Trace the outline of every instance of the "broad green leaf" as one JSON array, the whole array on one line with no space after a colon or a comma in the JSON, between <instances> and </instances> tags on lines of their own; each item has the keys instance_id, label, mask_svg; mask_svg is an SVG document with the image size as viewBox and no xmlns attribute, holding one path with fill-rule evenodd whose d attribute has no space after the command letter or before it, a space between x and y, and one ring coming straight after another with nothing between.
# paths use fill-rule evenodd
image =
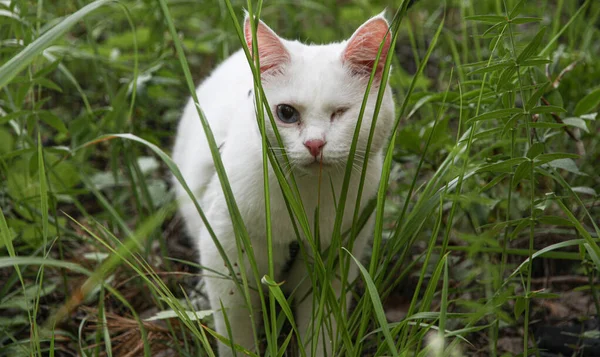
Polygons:
<instances>
[{"instance_id":1,"label":"broad green leaf","mask_svg":"<svg viewBox=\"0 0 600 357\"><path fill-rule=\"evenodd\" d=\"M577 104L574 111L574 115L579 116L589 113L595 110L600 104L600 88L598 88L593 91L581 99Z\"/></svg>"},{"instance_id":2,"label":"broad green leaf","mask_svg":"<svg viewBox=\"0 0 600 357\"><path fill-rule=\"evenodd\" d=\"M540 29L540 30L519 55L517 59L517 63L522 64L526 60L537 53L537 49L543 39L546 30L546 26Z\"/></svg>"},{"instance_id":3,"label":"broad green leaf","mask_svg":"<svg viewBox=\"0 0 600 357\"><path fill-rule=\"evenodd\" d=\"M18 110L13 112L0 116L0 124L3 124L8 122L14 119L17 119L24 116L28 116L27 117L33 113L33 111L27 110Z\"/></svg>"},{"instance_id":4,"label":"broad green leaf","mask_svg":"<svg viewBox=\"0 0 600 357\"><path fill-rule=\"evenodd\" d=\"M512 183L512 189L513 189L518 185L520 181L529 175L531 171L531 167L532 163L528 160L521 163L517 168L514 174L514 177Z\"/></svg>"},{"instance_id":5,"label":"broad green leaf","mask_svg":"<svg viewBox=\"0 0 600 357\"><path fill-rule=\"evenodd\" d=\"M61 119L50 111L39 111L36 113L40 120L47 124L61 133L66 133L69 131L68 130Z\"/></svg>"},{"instance_id":6,"label":"broad green leaf","mask_svg":"<svg viewBox=\"0 0 600 357\"><path fill-rule=\"evenodd\" d=\"M572 159L568 158L561 158L563 159L558 159L550 161L548 164L551 166L555 168L559 168L573 173L579 174L581 172L580 171L576 164Z\"/></svg>"},{"instance_id":7,"label":"broad green leaf","mask_svg":"<svg viewBox=\"0 0 600 357\"><path fill-rule=\"evenodd\" d=\"M2 127L0 127L0 156L3 154L8 153L12 151L14 146L15 140L14 136L9 131ZM0 116L0 120L2 119Z\"/></svg>"},{"instance_id":8,"label":"broad green leaf","mask_svg":"<svg viewBox=\"0 0 600 357\"><path fill-rule=\"evenodd\" d=\"M580 115L579 117L582 119L592 121L596 120L598 113L590 113L588 114Z\"/></svg>"},{"instance_id":9,"label":"broad green leaf","mask_svg":"<svg viewBox=\"0 0 600 357\"><path fill-rule=\"evenodd\" d=\"M497 83L498 88L503 88L508 87L508 83L513 83L511 81L514 75L517 71L517 66L512 66L504 69L500 75L500 76Z\"/></svg>"},{"instance_id":10,"label":"broad green leaf","mask_svg":"<svg viewBox=\"0 0 600 357\"><path fill-rule=\"evenodd\" d=\"M589 133L589 130L587 124L584 119L578 118L565 118L567 119L563 119L564 124L571 126L576 127L586 132L587 133Z\"/></svg>"},{"instance_id":11,"label":"broad green leaf","mask_svg":"<svg viewBox=\"0 0 600 357\"><path fill-rule=\"evenodd\" d=\"M533 159L539 155L543 153L544 149L544 144L539 142L537 142L532 145L527 152L526 156L530 159Z\"/></svg>"},{"instance_id":12,"label":"broad green leaf","mask_svg":"<svg viewBox=\"0 0 600 357\"><path fill-rule=\"evenodd\" d=\"M536 157L534 161L536 166L538 166L555 160L562 159L574 159L579 158L579 156L575 154L567 153L550 153L548 154L542 154Z\"/></svg>"},{"instance_id":13,"label":"broad green leaf","mask_svg":"<svg viewBox=\"0 0 600 357\"><path fill-rule=\"evenodd\" d=\"M60 88L57 84L52 81L48 79L43 77L38 77L40 78L34 78L33 83L49 89L51 89L62 93L62 88Z\"/></svg>"},{"instance_id":14,"label":"broad green leaf","mask_svg":"<svg viewBox=\"0 0 600 357\"><path fill-rule=\"evenodd\" d=\"M521 316L525 309L526 301L524 297L517 297L515 301L514 308L514 315L515 319L517 319Z\"/></svg>"},{"instance_id":15,"label":"broad green leaf","mask_svg":"<svg viewBox=\"0 0 600 357\"><path fill-rule=\"evenodd\" d=\"M575 187L572 187L572 190L575 192L588 195L594 196L598 195L597 194L594 188L583 186L579 186Z\"/></svg>"}]
</instances>

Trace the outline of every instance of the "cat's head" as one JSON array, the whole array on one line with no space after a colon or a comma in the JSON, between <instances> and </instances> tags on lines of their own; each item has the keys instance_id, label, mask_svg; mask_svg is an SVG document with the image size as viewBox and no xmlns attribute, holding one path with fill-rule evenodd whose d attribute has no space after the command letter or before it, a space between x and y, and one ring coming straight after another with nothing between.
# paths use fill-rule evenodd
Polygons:
<instances>
[{"instance_id":1,"label":"cat's head","mask_svg":"<svg viewBox=\"0 0 600 357\"><path fill-rule=\"evenodd\" d=\"M377 120L370 152L374 158L385 143L394 119L394 105L388 83L380 84L390 47L391 35L387 21L380 15L370 19L357 29L349 39L343 42L324 45L309 45L283 39L261 21L257 24L256 37L263 88L287 153L294 168L304 173L315 174L321 169L339 171L345 167L369 78L373 70L381 44L383 44L379 61L376 66L374 80L364 113L357 146L355 164L360 165L364 158L376 103L377 93L380 85L385 85L386 89ZM247 45L252 50L252 34L249 18L245 19L244 29ZM269 125L267 132L272 146L278 146L272 129Z\"/></svg>"}]
</instances>

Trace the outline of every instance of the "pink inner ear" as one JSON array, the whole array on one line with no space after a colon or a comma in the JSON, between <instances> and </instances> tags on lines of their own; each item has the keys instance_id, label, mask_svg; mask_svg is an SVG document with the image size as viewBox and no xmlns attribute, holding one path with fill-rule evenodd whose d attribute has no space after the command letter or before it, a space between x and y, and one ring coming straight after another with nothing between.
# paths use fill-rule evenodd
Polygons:
<instances>
[{"instance_id":1,"label":"pink inner ear","mask_svg":"<svg viewBox=\"0 0 600 357\"><path fill-rule=\"evenodd\" d=\"M289 61L289 54L278 36L266 25L261 20L258 24L257 29L256 36L258 44L258 50L261 74L272 73L281 69L281 66ZM249 18L247 18L244 25L245 39L248 47L252 52L252 35Z\"/></svg>"},{"instance_id":2,"label":"pink inner ear","mask_svg":"<svg viewBox=\"0 0 600 357\"><path fill-rule=\"evenodd\" d=\"M388 32L388 24L383 18L375 18L362 25L353 35L349 41L345 50L342 56L342 61L349 66L354 74L365 76L370 76L372 70L376 60L380 44L385 41L376 70L376 76L380 77L383 71L391 42L391 33Z\"/></svg>"}]
</instances>

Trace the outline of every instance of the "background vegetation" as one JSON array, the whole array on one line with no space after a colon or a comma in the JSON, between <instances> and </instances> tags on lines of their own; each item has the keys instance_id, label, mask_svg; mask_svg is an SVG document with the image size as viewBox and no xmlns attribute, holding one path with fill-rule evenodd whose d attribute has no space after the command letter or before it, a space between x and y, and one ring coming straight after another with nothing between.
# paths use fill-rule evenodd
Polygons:
<instances>
[{"instance_id":1,"label":"background vegetation","mask_svg":"<svg viewBox=\"0 0 600 357\"><path fill-rule=\"evenodd\" d=\"M597 1L505 0L419 0L401 17L390 77L396 99L400 124L391 148L388 187L383 186L375 209L380 225L371 262L354 288L357 294L355 313L345 319L346 332L338 346L339 355L525 355L593 355L598 345L598 275L600 267L599 228L600 153L597 116L600 99L600 5ZM169 187L172 170L162 151L169 153L181 108L190 95L178 50L182 45L195 84L240 45L234 24L241 22L245 2L231 1L237 19L232 20L226 1L5 1L0 3L0 355L198 355L211 354L210 314L188 313L188 294L198 278L196 258L176 216ZM402 2L329 0L325 1L269 1L263 5L261 17L283 37L321 43L346 39L358 25L387 7L390 20ZM295 334L281 325L291 319L272 285L269 306L278 317L265 338L268 352L282 353ZM441 338L426 348L423 337L437 335ZM341 310L331 298L325 296L329 308Z\"/></svg>"}]
</instances>

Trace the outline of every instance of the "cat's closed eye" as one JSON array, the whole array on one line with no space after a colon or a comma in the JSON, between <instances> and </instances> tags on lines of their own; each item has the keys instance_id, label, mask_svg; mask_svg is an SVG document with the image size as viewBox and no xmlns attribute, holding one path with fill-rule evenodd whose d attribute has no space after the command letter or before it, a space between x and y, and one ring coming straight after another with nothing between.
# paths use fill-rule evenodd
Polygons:
<instances>
[{"instance_id":1,"label":"cat's closed eye","mask_svg":"<svg viewBox=\"0 0 600 357\"><path fill-rule=\"evenodd\" d=\"M297 109L290 105L286 104L279 104L276 109L276 113L279 120L287 124L297 123L300 119L300 114Z\"/></svg>"},{"instance_id":2,"label":"cat's closed eye","mask_svg":"<svg viewBox=\"0 0 600 357\"><path fill-rule=\"evenodd\" d=\"M333 121L333 120L338 118L344 114L349 108L347 107L341 107L332 112L330 119Z\"/></svg>"}]
</instances>

